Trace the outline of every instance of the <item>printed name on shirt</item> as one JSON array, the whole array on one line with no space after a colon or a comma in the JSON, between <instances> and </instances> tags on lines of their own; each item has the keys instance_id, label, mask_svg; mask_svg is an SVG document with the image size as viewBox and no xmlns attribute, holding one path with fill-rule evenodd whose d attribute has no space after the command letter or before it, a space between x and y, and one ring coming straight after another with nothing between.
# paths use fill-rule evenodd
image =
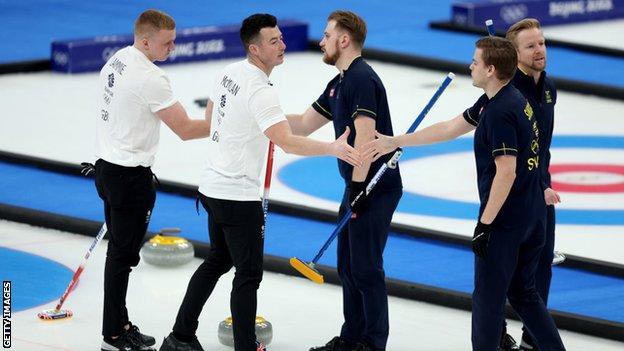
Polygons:
<instances>
[{"instance_id":1,"label":"printed name on shirt","mask_svg":"<svg viewBox=\"0 0 624 351\"><path fill-rule=\"evenodd\" d=\"M121 75L123 75L123 72L126 66L126 64L121 61L117 58L116 58L108 65L116 71Z\"/></svg>"},{"instance_id":2,"label":"printed name on shirt","mask_svg":"<svg viewBox=\"0 0 624 351\"><path fill-rule=\"evenodd\" d=\"M222 121L222 120L225 116L225 112L222 110L226 105L227 101L227 97L226 94L221 95L219 106L218 104L217 109L217 114L218 112L217 121L218 125L221 125Z\"/></svg>"},{"instance_id":3,"label":"printed name on shirt","mask_svg":"<svg viewBox=\"0 0 624 351\"><path fill-rule=\"evenodd\" d=\"M240 89L239 85L237 84L230 78L226 75L224 75L221 84L226 90L235 96L236 96L238 92Z\"/></svg>"}]
</instances>

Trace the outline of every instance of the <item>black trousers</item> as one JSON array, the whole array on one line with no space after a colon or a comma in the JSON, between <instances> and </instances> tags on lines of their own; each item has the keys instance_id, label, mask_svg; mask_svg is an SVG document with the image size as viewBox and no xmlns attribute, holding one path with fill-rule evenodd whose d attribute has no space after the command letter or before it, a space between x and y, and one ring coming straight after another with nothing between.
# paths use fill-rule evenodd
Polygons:
<instances>
[{"instance_id":1,"label":"black trousers","mask_svg":"<svg viewBox=\"0 0 624 351\"><path fill-rule=\"evenodd\" d=\"M104 298L102 334L106 337L122 335L125 326L129 321L126 305L126 298L129 276L132 267L136 266L140 259L139 252L144 239L154 205L156 193L151 170L145 167L125 167L113 164L100 159L96 163L96 186L98 193L104 204L104 209L109 238L104 276Z\"/></svg>"},{"instance_id":2,"label":"black trousers","mask_svg":"<svg viewBox=\"0 0 624 351\"><path fill-rule=\"evenodd\" d=\"M565 350L557 329L535 287L535 274L545 240L545 226L544 219L540 219L521 227L513 228L493 227L488 247L488 254L483 258L475 256L475 264L474 291L472 297L472 345L474 351L497 351L503 325L505 298L506 297L542 350Z\"/></svg>"},{"instance_id":3,"label":"black trousers","mask_svg":"<svg viewBox=\"0 0 624 351\"><path fill-rule=\"evenodd\" d=\"M346 229L339 233L337 249L337 266L343 292L343 309L344 321L341 331L341 337L352 343L365 342L377 350L385 350L389 333L388 299L385 280L385 272L383 266L383 254L387 241L389 228L393 214L402 195L402 189L391 190L375 189L366 209L355 219L350 219ZM340 218L348 210L348 193L346 189L340 209Z\"/></svg>"},{"instance_id":4,"label":"black trousers","mask_svg":"<svg viewBox=\"0 0 624 351\"><path fill-rule=\"evenodd\" d=\"M257 293L263 274L263 251L264 241L262 229L264 222L261 201L234 201L210 198L200 194L201 203L208 213L208 228L211 246L206 258L193 275L188 285L186 293L179 310L173 330L174 332L190 337L195 336L198 326L198 318L206 302L213 290L219 278L234 266L236 270L232 286L230 305L233 321L234 347L236 351L256 351L255 320L257 305Z\"/></svg>"}]
</instances>

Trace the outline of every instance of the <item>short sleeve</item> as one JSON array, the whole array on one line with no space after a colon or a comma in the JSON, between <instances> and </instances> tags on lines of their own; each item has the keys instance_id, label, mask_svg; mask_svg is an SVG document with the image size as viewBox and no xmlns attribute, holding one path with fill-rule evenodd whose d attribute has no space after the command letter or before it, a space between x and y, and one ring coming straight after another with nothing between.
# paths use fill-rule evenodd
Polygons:
<instances>
[{"instance_id":1,"label":"short sleeve","mask_svg":"<svg viewBox=\"0 0 624 351\"><path fill-rule=\"evenodd\" d=\"M551 92L553 96L553 103L556 104L557 100L557 90L555 85L554 82L551 81Z\"/></svg>"},{"instance_id":2,"label":"short sleeve","mask_svg":"<svg viewBox=\"0 0 624 351\"><path fill-rule=\"evenodd\" d=\"M327 96L328 92L329 86L319 97L312 105L312 108L318 112L320 114L329 120L332 120L332 116L330 107L328 95Z\"/></svg>"},{"instance_id":3,"label":"short sleeve","mask_svg":"<svg viewBox=\"0 0 624 351\"><path fill-rule=\"evenodd\" d=\"M276 90L271 86L267 85L255 91L251 96L249 100L249 108L252 115L263 132L270 127L282 121L286 121L286 117L281 107Z\"/></svg>"},{"instance_id":4,"label":"short sleeve","mask_svg":"<svg viewBox=\"0 0 624 351\"><path fill-rule=\"evenodd\" d=\"M487 120L490 125L489 132L489 140L491 140L492 156L494 157L508 155L517 156L518 152L518 129L517 121L514 115L511 111L491 111L495 113Z\"/></svg>"},{"instance_id":5,"label":"short sleeve","mask_svg":"<svg viewBox=\"0 0 624 351\"><path fill-rule=\"evenodd\" d=\"M377 86L371 77L364 77L361 79L357 79L351 87L350 97L347 103L347 107L351 117L354 118L359 115L364 115L376 119L377 117Z\"/></svg>"},{"instance_id":6,"label":"short sleeve","mask_svg":"<svg viewBox=\"0 0 624 351\"><path fill-rule=\"evenodd\" d=\"M480 118L480 114L483 109L487 103L488 99L486 95L484 94L477 100L473 106L467 109L463 112L463 116L466 121L470 124L476 127L479 123Z\"/></svg>"},{"instance_id":7,"label":"short sleeve","mask_svg":"<svg viewBox=\"0 0 624 351\"><path fill-rule=\"evenodd\" d=\"M168 77L164 74L154 74L147 79L143 87L143 96L146 101L151 112L155 113L171 106L177 102L174 96Z\"/></svg>"},{"instance_id":8,"label":"short sleeve","mask_svg":"<svg viewBox=\"0 0 624 351\"><path fill-rule=\"evenodd\" d=\"M214 96L219 93L218 92L218 87L221 87L220 83L223 77L220 75L216 75L213 82L212 86L212 90L209 93L208 97L211 101L215 102L216 101L220 101L220 96Z\"/></svg>"}]
</instances>

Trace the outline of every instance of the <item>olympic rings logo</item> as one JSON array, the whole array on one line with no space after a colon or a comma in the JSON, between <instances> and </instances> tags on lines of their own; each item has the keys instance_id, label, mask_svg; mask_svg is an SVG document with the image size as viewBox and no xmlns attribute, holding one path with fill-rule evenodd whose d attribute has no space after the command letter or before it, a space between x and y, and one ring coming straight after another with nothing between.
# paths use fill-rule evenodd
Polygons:
<instances>
[{"instance_id":1,"label":"olympic rings logo","mask_svg":"<svg viewBox=\"0 0 624 351\"><path fill-rule=\"evenodd\" d=\"M67 53L60 51L55 51L53 54L53 59L55 63L59 66L64 66L68 64L69 58L67 54Z\"/></svg>"},{"instance_id":2,"label":"olympic rings logo","mask_svg":"<svg viewBox=\"0 0 624 351\"><path fill-rule=\"evenodd\" d=\"M526 5L522 4L514 5L503 6L500 10L500 15L503 20L507 23L514 23L522 19L527 17L529 11Z\"/></svg>"}]
</instances>

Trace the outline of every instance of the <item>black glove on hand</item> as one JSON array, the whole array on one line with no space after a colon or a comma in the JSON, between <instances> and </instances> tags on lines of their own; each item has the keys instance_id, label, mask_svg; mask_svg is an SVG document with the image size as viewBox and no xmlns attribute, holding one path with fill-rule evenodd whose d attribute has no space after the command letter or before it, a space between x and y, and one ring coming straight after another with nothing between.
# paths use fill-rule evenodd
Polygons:
<instances>
[{"instance_id":1,"label":"black glove on hand","mask_svg":"<svg viewBox=\"0 0 624 351\"><path fill-rule=\"evenodd\" d=\"M483 259L487 255L489 239L490 239L491 228L491 224L485 224L479 221L476 226L474 232L472 242L472 249L475 254Z\"/></svg>"},{"instance_id":2,"label":"black glove on hand","mask_svg":"<svg viewBox=\"0 0 624 351\"><path fill-rule=\"evenodd\" d=\"M85 162L82 162L81 165L81 174L83 174L85 176L89 176L89 174L94 173L95 173L95 167L93 164Z\"/></svg>"},{"instance_id":3,"label":"black glove on hand","mask_svg":"<svg viewBox=\"0 0 624 351\"><path fill-rule=\"evenodd\" d=\"M365 182L360 182L352 181L350 186L349 195L349 203L353 212L357 214L361 213L365 210L367 197L366 192L366 186ZM358 194L361 194L357 200Z\"/></svg>"}]
</instances>

